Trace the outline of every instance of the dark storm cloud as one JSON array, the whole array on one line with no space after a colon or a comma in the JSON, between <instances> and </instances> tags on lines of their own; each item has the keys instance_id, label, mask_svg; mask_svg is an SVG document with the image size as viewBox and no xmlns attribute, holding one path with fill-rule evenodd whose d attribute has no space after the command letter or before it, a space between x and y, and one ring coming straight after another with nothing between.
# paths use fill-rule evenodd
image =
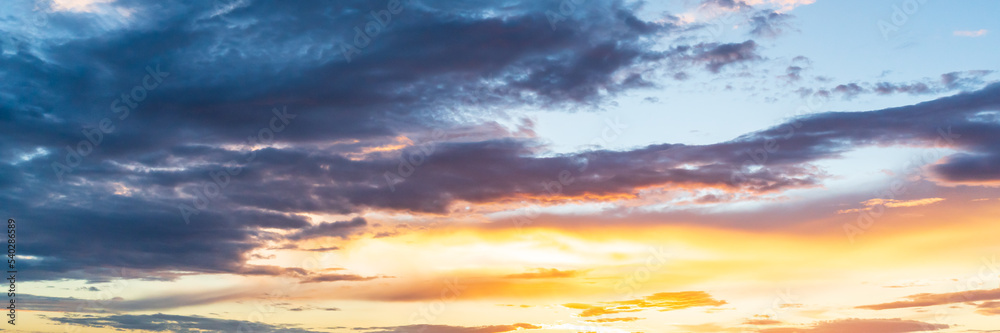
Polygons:
<instances>
[{"instance_id":1,"label":"dark storm cloud","mask_svg":"<svg viewBox=\"0 0 1000 333\"><path fill-rule=\"evenodd\" d=\"M946 179L996 180L993 158L997 152L998 126L991 111L1000 109L1000 84L982 90L910 106L867 112L833 112L810 115L726 142L709 145L655 145L628 151L597 151L537 158L538 145L522 139L435 143L433 153L406 178L390 186L385 174L401 167L398 159L355 160L296 148L267 148L256 152L258 157L227 189L225 197L216 200L215 207L194 219L189 228L181 228L181 220L172 204L181 200L174 191L198 184L198 176L179 177L167 160L150 162L149 166L163 171L134 172L121 168L89 175L90 184L121 183L130 188L144 189L131 198L100 192L98 197L87 197L88 187L68 184L59 189L74 200L54 198L42 203L28 202L5 193L9 199L26 207L51 207L45 210L14 210L15 214L36 222L40 231L26 242L37 242L39 261L27 261L34 270L61 271L93 265L108 264L140 268L184 269L204 272L261 273L269 270L243 266L245 252L260 245L263 240L281 238L254 231L253 227L276 226L293 231L296 239L313 233L336 237L363 224L361 219L310 226L294 215L231 215L226 212L314 212L353 213L369 208L444 213L454 201L484 202L526 197L634 194L637 188L652 186L710 186L739 191L766 192L819 184L824 174L807 164L868 145L925 144L944 143L965 151L933 169ZM222 166L228 156L211 148L201 153L202 164ZM757 157L766 168L754 171L740 168ZM938 142L944 129L961 136L953 142ZM41 194L18 188L19 193L41 198ZM87 254L103 251L108 255L97 259ZM768 147L778 147L772 152L761 154Z\"/></svg>"},{"instance_id":2,"label":"dark storm cloud","mask_svg":"<svg viewBox=\"0 0 1000 333\"><path fill-rule=\"evenodd\" d=\"M22 228L31 235L24 243L40 259L25 261L40 280L68 277L100 280L103 267L130 267L155 275L156 269L243 274L303 274L276 267L243 265L247 252L279 236L259 231L262 227L289 230L294 240L317 235L342 236L338 224L309 227L307 219L283 211L350 211L362 205L438 209L408 198L380 199L384 189L367 185L393 162L349 161L336 152L310 153L316 146L335 141L385 142L401 133L462 125L444 111L465 107L544 104L556 106L593 100L631 88L650 86L642 72L662 59L662 53L648 50L648 39L671 31L673 24L644 22L618 1L600 1L583 6L554 31L543 13L550 7L536 2L499 6L485 2L463 4L461 10L448 11L449 4L432 1L405 2L380 32L347 61L341 47L355 43L356 27L363 27L388 8L386 1L287 2L251 1L228 7L201 1L168 3L123 0L106 5L131 11L131 17L111 25L94 23L107 13L56 12L49 16L51 36L12 30L13 48L1 54L0 99L0 158L19 163L0 163L0 188L11 215L34 222ZM178 224L177 206L213 180L208 174L232 167L231 161L247 161L222 194L197 215L197 225ZM246 139L273 125L274 107L286 107L290 130L275 133L279 142L306 147L258 151L258 161L249 162L246 153L218 148L223 145L250 147L257 143ZM81 131L92 133L107 118L115 128L104 133L78 166L67 159L87 137ZM333 175L345 181L337 186L304 190L302 181ZM485 87L492 93L470 101L466 96ZM290 191L313 192L317 197L284 196ZM72 171L55 172L56 163L71 165ZM266 179L264 188L249 183ZM320 161L307 171L301 167Z\"/></svg>"},{"instance_id":3,"label":"dark storm cloud","mask_svg":"<svg viewBox=\"0 0 1000 333\"><path fill-rule=\"evenodd\" d=\"M964 153L956 154L943 160L943 163L933 166L933 170L949 181L960 182L981 182L996 181L1000 180L1000 148L996 147L1000 143L1000 139L992 143L992 147L982 147L982 152L972 154Z\"/></svg>"},{"instance_id":4,"label":"dark storm cloud","mask_svg":"<svg viewBox=\"0 0 1000 333\"><path fill-rule=\"evenodd\" d=\"M151 90L127 119L123 119L100 147L100 158L124 158L158 149L168 149L182 142L233 143L260 129L271 106L287 106L299 114L295 132L284 133L283 140L317 141L393 134L393 126L443 125L426 113L455 102L459 93L484 84L478 78L493 77L507 87L504 102L551 103L598 98L598 90L621 90L635 84L615 79L613 75L659 58L658 53L645 50L643 38L669 30L670 26L642 22L616 2L600 2L585 6L599 12L587 14L557 30L551 29L540 5L527 3L504 18L451 17L411 2L348 63L339 47L354 42L356 26L363 26L371 19L367 13L385 6L382 2L286 3L256 2L213 17L211 3L158 4L135 1L117 4L143 13L162 11L169 16L150 26L138 23L135 30L113 30L100 35L59 43L38 41L43 56L28 51L4 56L0 70L13 79L2 86L17 94L0 99L0 113L18 126L4 126L5 134L20 139L18 147L0 146L6 158L25 147L47 147L54 151L81 139L79 130L113 114L109 104L141 82L149 65L169 74L157 89ZM389 123L371 122L372 117L385 118ZM612 16L597 15L610 11Z\"/></svg>"},{"instance_id":5,"label":"dark storm cloud","mask_svg":"<svg viewBox=\"0 0 1000 333\"><path fill-rule=\"evenodd\" d=\"M947 145L967 152L948 158L934 170L944 177L985 180L996 179L991 158L997 146L995 114L988 111L999 109L997 84L977 92L962 94L916 105L868 112L833 112L810 115L726 142L702 146L661 144L627 151L596 151L536 158L538 147L530 141L512 140L436 143L431 154L405 178L385 178L387 172L394 175L413 167L394 159L356 161L319 155L293 149L260 151L259 170L283 170L281 178L266 173L248 175L249 180L235 185L229 199L238 205L278 211L323 210L338 213L358 212L365 207L443 213L453 201L487 202L509 198L527 197L632 194L638 188L658 185L671 186L710 186L740 191L763 192L817 185L825 174L809 166L811 162L834 157L860 147L872 145ZM743 169L764 164L763 170ZM561 172L567 175L560 182Z\"/></svg>"}]
</instances>

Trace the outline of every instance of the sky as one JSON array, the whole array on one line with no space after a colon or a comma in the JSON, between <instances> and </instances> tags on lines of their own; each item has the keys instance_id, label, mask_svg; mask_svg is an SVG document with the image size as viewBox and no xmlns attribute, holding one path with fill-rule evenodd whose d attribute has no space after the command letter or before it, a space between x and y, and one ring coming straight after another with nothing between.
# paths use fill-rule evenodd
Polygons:
<instances>
[{"instance_id":1,"label":"sky","mask_svg":"<svg viewBox=\"0 0 1000 333\"><path fill-rule=\"evenodd\" d=\"M16 321L0 324L0 330L23 332L272 332L300 333L703 332L809 333L1000 332L1000 224L1000 75L997 61L1000 2L920 0L539 0L394 0L286 1L10 0L0 9L0 210L16 228Z\"/></svg>"}]
</instances>

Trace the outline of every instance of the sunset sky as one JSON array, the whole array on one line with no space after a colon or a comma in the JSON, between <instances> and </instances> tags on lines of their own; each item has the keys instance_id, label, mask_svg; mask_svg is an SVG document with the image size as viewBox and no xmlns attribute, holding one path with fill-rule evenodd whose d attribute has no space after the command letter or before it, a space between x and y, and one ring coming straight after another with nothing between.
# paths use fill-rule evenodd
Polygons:
<instances>
[{"instance_id":1,"label":"sunset sky","mask_svg":"<svg viewBox=\"0 0 1000 333\"><path fill-rule=\"evenodd\" d=\"M0 7L0 211L17 224L16 326L0 322L0 330L26 332L281 332L292 333L709 332L806 333L1000 332L1000 1L883 0L373 0L291 1L9 0Z\"/></svg>"}]
</instances>

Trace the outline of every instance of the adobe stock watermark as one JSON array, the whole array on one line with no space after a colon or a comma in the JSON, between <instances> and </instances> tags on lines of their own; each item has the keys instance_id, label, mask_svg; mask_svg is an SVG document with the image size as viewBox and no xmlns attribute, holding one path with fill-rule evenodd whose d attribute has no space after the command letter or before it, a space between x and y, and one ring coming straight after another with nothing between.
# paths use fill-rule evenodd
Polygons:
<instances>
[{"instance_id":1,"label":"adobe stock watermark","mask_svg":"<svg viewBox=\"0 0 1000 333\"><path fill-rule=\"evenodd\" d=\"M612 284L613 288L617 295L627 300L635 299L637 291L639 291L642 285L651 280L656 272L664 268L669 260L666 250L662 247L657 248L649 247L648 250L649 254L642 263L631 272L618 279ZM608 332L607 328L600 323L613 322L618 319L619 313L613 311L609 313L603 313L584 317L587 318L582 326L573 327L576 329L591 332Z\"/></svg>"},{"instance_id":2,"label":"adobe stock watermark","mask_svg":"<svg viewBox=\"0 0 1000 333\"><path fill-rule=\"evenodd\" d=\"M928 0L905 0L901 3L892 5L893 10L888 20L879 20L876 24L882 35L887 42L890 38L890 34L893 34L899 31L902 26L909 22L911 16L917 13Z\"/></svg>"},{"instance_id":3,"label":"adobe stock watermark","mask_svg":"<svg viewBox=\"0 0 1000 333\"><path fill-rule=\"evenodd\" d=\"M66 153L64 158L65 164L58 162L53 162L51 166L58 179L62 182L64 174L71 173L81 164L83 160L97 149L104 140L104 135L115 132L115 120L109 117L105 117L92 126L81 130L84 138L74 146L69 145L65 146ZM142 78L140 83L131 88L127 93L122 93L120 97L110 102L109 108L112 113L119 114L116 121L123 121L129 117L132 111L136 110L142 102L147 99L150 92L158 88L162 83L164 78L168 77L170 73L162 71L158 64L154 67L148 65L145 69L147 74Z\"/></svg>"},{"instance_id":4,"label":"adobe stock watermark","mask_svg":"<svg viewBox=\"0 0 1000 333\"><path fill-rule=\"evenodd\" d=\"M873 205L859 210L859 215L855 223L844 223L842 227L850 243L856 243L856 237L865 233L874 225L875 221L886 212L886 203L897 198L906 192L911 177L919 174L922 167L943 157L943 153L941 147L913 157L908 163L902 176L894 180L887 189L874 193L874 199L883 199L875 201ZM939 136L934 143L934 147L952 146L961 135L952 133L950 125L947 129L941 128L937 129Z\"/></svg>"},{"instance_id":5,"label":"adobe stock watermark","mask_svg":"<svg viewBox=\"0 0 1000 333\"><path fill-rule=\"evenodd\" d=\"M638 267L631 273L620 279L614 283L614 290L627 298L632 298L642 285L650 280L655 272L659 271L668 262L667 251L661 247L657 249L652 247L648 249L649 255L644 261L642 266Z\"/></svg>"},{"instance_id":6,"label":"adobe stock watermark","mask_svg":"<svg viewBox=\"0 0 1000 333\"><path fill-rule=\"evenodd\" d=\"M227 162L227 167L207 173L212 182L206 182L196 188L191 205L180 203L177 207L185 224L189 224L192 215L198 215L203 210L207 209L211 201L219 197L228 186L234 176L239 175L243 170L240 162L234 159ZM296 115L287 113L287 107L283 107L280 111L276 106L272 111L273 115L266 126L257 131L257 135L249 135L245 144L249 151L248 155L241 164L251 163L256 157L255 145L269 145L274 142L276 134L282 132Z\"/></svg>"},{"instance_id":7,"label":"adobe stock watermark","mask_svg":"<svg viewBox=\"0 0 1000 333\"><path fill-rule=\"evenodd\" d=\"M562 21L566 20L568 16L572 16L576 11L578 5L581 5L588 0L560 0L558 8L558 12L551 10L546 10L545 15L553 31L557 30L557 24Z\"/></svg>"},{"instance_id":8,"label":"adobe stock watermark","mask_svg":"<svg viewBox=\"0 0 1000 333\"><path fill-rule=\"evenodd\" d=\"M382 32L382 30L388 28L393 20L393 16L402 12L404 8L403 4L408 4L411 0L389 0L385 9L378 11L372 10L369 14L372 18L362 27L356 25L353 29L355 35L353 40L353 44L340 43L341 52L349 64L352 60L352 55L360 54L362 50L369 46L374 38L377 38Z\"/></svg>"}]
</instances>

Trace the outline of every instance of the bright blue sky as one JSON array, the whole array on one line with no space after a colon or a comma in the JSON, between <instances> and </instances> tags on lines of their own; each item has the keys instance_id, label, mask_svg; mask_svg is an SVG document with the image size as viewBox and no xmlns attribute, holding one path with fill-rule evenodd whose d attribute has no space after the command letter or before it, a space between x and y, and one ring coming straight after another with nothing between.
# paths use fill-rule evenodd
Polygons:
<instances>
[{"instance_id":1,"label":"bright blue sky","mask_svg":"<svg viewBox=\"0 0 1000 333\"><path fill-rule=\"evenodd\" d=\"M960 2L928 1L886 40L878 28L878 20L892 21L893 5L900 5L903 1L849 1L822 1L797 7L788 13L794 16L781 36L771 39L758 39L762 56L769 59L753 66L753 76L726 79L704 74L694 74L691 80L680 83L668 83L672 89L654 89L633 92L616 100L620 106L604 106L605 112L554 113L545 111L528 113L537 120L539 135L553 142L555 151L570 152L590 143L603 127L605 119L617 117L630 128L621 138L604 147L612 149L625 149L660 142L703 144L723 141L778 123L801 108L806 102L791 91L800 87L831 87L854 82L902 82L937 80L945 73L996 68L997 54L988 50L1000 51L1000 22L995 16L1000 10L1000 3L993 1L966 1ZM866 111L927 101L952 92L921 95L896 94L885 96L864 95L851 99L836 98L825 101L813 111ZM812 66L803 73L805 83L789 85L778 79L796 56L809 57ZM723 42L740 42L746 40L745 29L727 29L720 37ZM683 6L650 3L643 13L652 18L663 8L676 9ZM985 35L977 37L956 36L954 31L975 31L986 30ZM659 98L657 103L642 103L647 96ZM815 82L816 77L830 78L830 83ZM732 91L723 90L728 83L734 86ZM767 101L773 95L777 100Z\"/></svg>"}]
</instances>

